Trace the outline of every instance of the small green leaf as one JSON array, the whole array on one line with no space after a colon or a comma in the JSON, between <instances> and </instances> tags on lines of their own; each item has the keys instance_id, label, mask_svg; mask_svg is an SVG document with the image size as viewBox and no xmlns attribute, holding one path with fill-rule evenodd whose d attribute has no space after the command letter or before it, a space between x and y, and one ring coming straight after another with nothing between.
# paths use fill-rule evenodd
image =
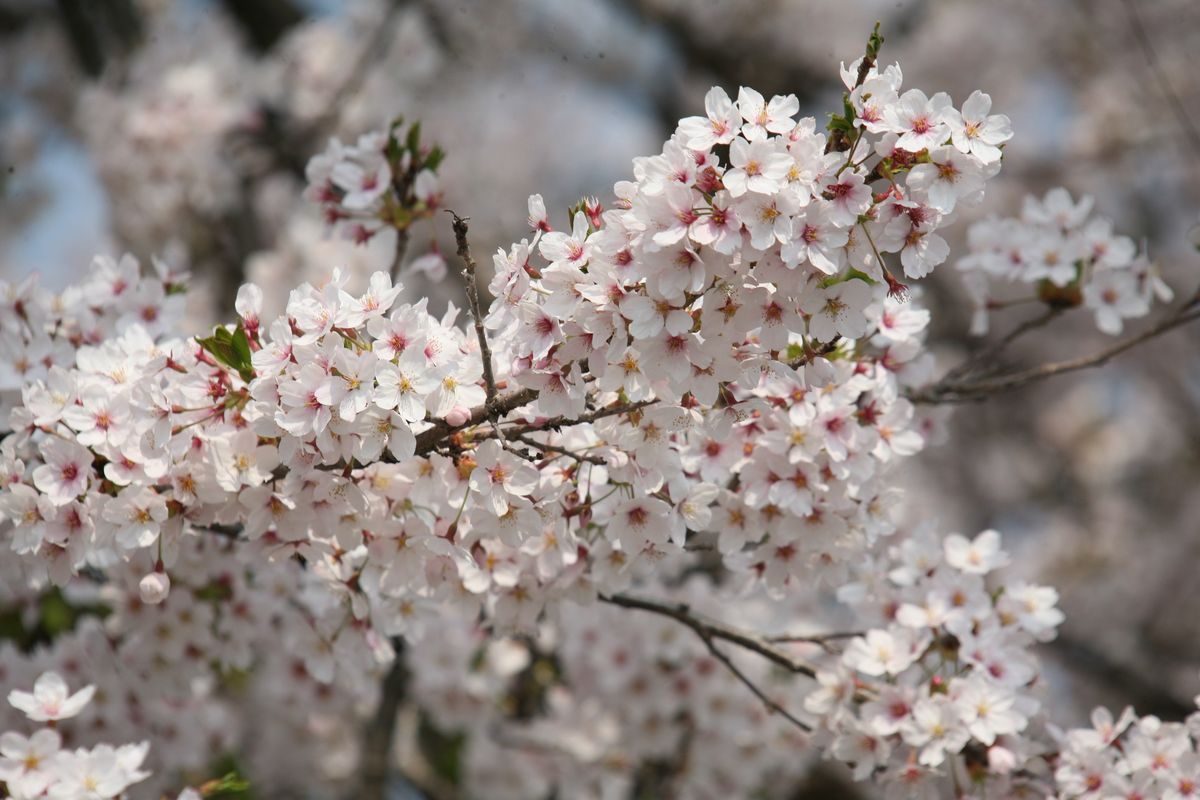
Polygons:
<instances>
[{"instance_id":1,"label":"small green leaf","mask_svg":"<svg viewBox=\"0 0 1200 800\"><path fill-rule=\"evenodd\" d=\"M254 378L254 372L252 366L252 353L248 337L240 322L233 335L232 344L237 360L239 372L243 380L248 382Z\"/></svg>"},{"instance_id":2,"label":"small green leaf","mask_svg":"<svg viewBox=\"0 0 1200 800\"><path fill-rule=\"evenodd\" d=\"M446 155L444 150L439 145L434 145L425 159L424 166L431 171L435 172L443 161Z\"/></svg>"},{"instance_id":3,"label":"small green leaf","mask_svg":"<svg viewBox=\"0 0 1200 800\"><path fill-rule=\"evenodd\" d=\"M407 136L406 145L409 151L415 156L419 151L421 124L419 121L410 126Z\"/></svg>"},{"instance_id":4,"label":"small green leaf","mask_svg":"<svg viewBox=\"0 0 1200 800\"><path fill-rule=\"evenodd\" d=\"M223 326L216 326L212 336L205 338L197 338L197 343L219 363L236 371L244 382L250 382L255 376L251 361L251 351L248 338L240 322L233 333Z\"/></svg>"},{"instance_id":5,"label":"small green leaf","mask_svg":"<svg viewBox=\"0 0 1200 800\"><path fill-rule=\"evenodd\" d=\"M868 40L866 51L866 57L872 61L875 61L884 41L884 37L880 33L880 22L876 21L873 31Z\"/></svg>"},{"instance_id":6,"label":"small green leaf","mask_svg":"<svg viewBox=\"0 0 1200 800\"><path fill-rule=\"evenodd\" d=\"M202 797L209 799L241 797L246 795L250 788L250 783L241 777L235 772L231 772L218 779L208 781L199 788Z\"/></svg>"},{"instance_id":7,"label":"small green leaf","mask_svg":"<svg viewBox=\"0 0 1200 800\"><path fill-rule=\"evenodd\" d=\"M854 129L851 121L843 115L830 113L830 120L826 128L831 132L840 131L847 133L851 133Z\"/></svg>"}]
</instances>

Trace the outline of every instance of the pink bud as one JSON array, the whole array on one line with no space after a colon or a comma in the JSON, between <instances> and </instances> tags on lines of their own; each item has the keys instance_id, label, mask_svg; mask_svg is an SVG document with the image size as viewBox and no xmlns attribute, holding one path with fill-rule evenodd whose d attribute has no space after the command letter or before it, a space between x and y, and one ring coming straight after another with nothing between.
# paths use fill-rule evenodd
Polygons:
<instances>
[{"instance_id":1,"label":"pink bud","mask_svg":"<svg viewBox=\"0 0 1200 800\"><path fill-rule=\"evenodd\" d=\"M141 601L148 605L155 605L164 601L168 596L170 589L170 580L166 572L153 572L144 576L139 583L139 593Z\"/></svg>"},{"instance_id":2,"label":"pink bud","mask_svg":"<svg viewBox=\"0 0 1200 800\"><path fill-rule=\"evenodd\" d=\"M462 406L455 406L445 417L446 422L452 426L456 427L466 424L470 417L470 410Z\"/></svg>"},{"instance_id":3,"label":"pink bud","mask_svg":"<svg viewBox=\"0 0 1200 800\"><path fill-rule=\"evenodd\" d=\"M1011 750L997 745L993 746L988 749L988 762L990 771L999 774L1007 774L1014 770L1017 764L1017 760L1015 755Z\"/></svg>"}]
</instances>

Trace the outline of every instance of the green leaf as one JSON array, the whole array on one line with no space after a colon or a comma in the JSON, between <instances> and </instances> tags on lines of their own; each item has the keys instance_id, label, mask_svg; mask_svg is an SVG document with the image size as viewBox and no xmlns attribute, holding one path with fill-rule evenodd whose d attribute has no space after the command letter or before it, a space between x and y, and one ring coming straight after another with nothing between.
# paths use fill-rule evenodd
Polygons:
<instances>
[{"instance_id":1,"label":"green leaf","mask_svg":"<svg viewBox=\"0 0 1200 800\"><path fill-rule=\"evenodd\" d=\"M850 133L854 130L852 122L846 117L842 115L830 113L830 120L827 126L827 130L831 132L836 131L841 131L846 133Z\"/></svg>"},{"instance_id":2,"label":"green leaf","mask_svg":"<svg viewBox=\"0 0 1200 800\"><path fill-rule=\"evenodd\" d=\"M858 279L870 285L874 285L878 282L868 275L854 268L850 268L846 276L846 280L853 279Z\"/></svg>"},{"instance_id":3,"label":"green leaf","mask_svg":"<svg viewBox=\"0 0 1200 800\"><path fill-rule=\"evenodd\" d=\"M233 332L222 326L216 326L212 336L205 338L197 338L197 343L219 363L236 371L244 382L250 382L255 376L251 361L251 351L248 338L240 322Z\"/></svg>"},{"instance_id":4,"label":"green leaf","mask_svg":"<svg viewBox=\"0 0 1200 800\"><path fill-rule=\"evenodd\" d=\"M434 145L425 159L424 166L435 173L445 157L445 152L439 145Z\"/></svg>"},{"instance_id":5,"label":"green leaf","mask_svg":"<svg viewBox=\"0 0 1200 800\"><path fill-rule=\"evenodd\" d=\"M400 159L403 152L403 147L399 139L396 134L397 129L402 128L405 119L401 116L394 118L389 127L389 134L387 143L385 149L385 155L390 165L395 166Z\"/></svg>"},{"instance_id":6,"label":"green leaf","mask_svg":"<svg viewBox=\"0 0 1200 800\"><path fill-rule=\"evenodd\" d=\"M884 37L880 33L880 22L876 21L873 31L868 40L866 51L866 57L872 61L876 60L880 50L884 41Z\"/></svg>"},{"instance_id":7,"label":"green leaf","mask_svg":"<svg viewBox=\"0 0 1200 800\"><path fill-rule=\"evenodd\" d=\"M252 353L248 337L242 325L239 323L233 335L232 343L239 365L245 365L245 368L251 373L248 379L243 372L242 379L248 381L253 378L253 370L251 365Z\"/></svg>"},{"instance_id":8,"label":"green leaf","mask_svg":"<svg viewBox=\"0 0 1200 800\"><path fill-rule=\"evenodd\" d=\"M418 154L419 150L420 141L421 123L418 121L410 127L407 135L406 144L407 148L414 156Z\"/></svg>"},{"instance_id":9,"label":"green leaf","mask_svg":"<svg viewBox=\"0 0 1200 800\"><path fill-rule=\"evenodd\" d=\"M74 626L76 616L75 612L60 592L54 591L43 595L40 602L41 624L49 638L53 639L63 633L71 630Z\"/></svg>"},{"instance_id":10,"label":"green leaf","mask_svg":"<svg viewBox=\"0 0 1200 800\"><path fill-rule=\"evenodd\" d=\"M250 783L240 776L235 769L227 772L222 777L205 782L198 787L201 796L207 800L247 800L253 797ZM224 757L217 764L218 768L234 766L233 759L229 757Z\"/></svg>"}]
</instances>

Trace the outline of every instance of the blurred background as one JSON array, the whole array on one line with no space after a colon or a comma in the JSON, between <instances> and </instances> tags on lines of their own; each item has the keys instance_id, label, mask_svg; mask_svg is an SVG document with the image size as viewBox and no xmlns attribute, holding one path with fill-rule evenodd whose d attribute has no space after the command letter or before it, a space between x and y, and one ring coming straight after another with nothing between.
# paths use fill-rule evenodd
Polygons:
<instances>
[{"instance_id":1,"label":"blurred background","mask_svg":"<svg viewBox=\"0 0 1200 800\"><path fill-rule=\"evenodd\" d=\"M13 282L37 271L43 286L60 290L88 268L93 254L130 252L190 268L197 279L187 322L194 330L231 313L233 292L245 279L263 284L276 313L296 282L324 280L335 266L359 279L389 264L393 244L381 236L367 248L329 239L316 209L302 200L304 164L335 135L347 142L399 115L422 121L424 136L449 151L442 172L446 206L469 217L477 258L526 235L526 196L540 191L557 226L566 222L565 207L587 193L609 201L613 181L627 177L633 156L656 153L680 117L700 112L711 85L795 94L820 125L840 104L839 62L856 59L876 19L886 38L881 62L901 62L907 87L948 91L959 104L977 87L993 96L993 111L1010 115L1016 134L987 201L953 228L960 247L969 221L987 214L1015 215L1023 196L1058 185L1096 198L1097 210L1148 248L1180 298L1200 283L1200 258L1189 241L1200 214L1200 85L1193 56L1200 47L1200 4L1194 0L836 0L383 0L349 3L307 0L0 0L0 278ZM1200 331L1180 329L1096 371L1073 374L954 410L947 443L924 454L906 473L914 515L969 533L996 526L1020 555L1015 570L1059 587L1068 621L1047 654L1063 721L1077 723L1093 704L1124 705L1178 719L1194 704L1200 652ZM946 367L980 344L966 336L970 310L952 259L920 289L936 320L930 341ZM1110 342L1091 322L1069 316L1013 349L1011 361L1023 365L1093 352ZM449 223L441 220L415 234L409 257L451 249ZM438 308L460 296L453 271L441 285L417 274L408 283ZM1034 312L1014 309L992 318L996 337Z\"/></svg>"}]
</instances>

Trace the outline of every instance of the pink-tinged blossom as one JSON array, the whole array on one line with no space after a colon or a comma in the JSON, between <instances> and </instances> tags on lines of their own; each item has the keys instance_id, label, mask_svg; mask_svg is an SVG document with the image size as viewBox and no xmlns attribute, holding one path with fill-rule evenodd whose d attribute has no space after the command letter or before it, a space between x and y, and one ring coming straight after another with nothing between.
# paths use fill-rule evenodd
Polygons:
<instances>
[{"instance_id":1,"label":"pink-tinged blossom","mask_svg":"<svg viewBox=\"0 0 1200 800\"><path fill-rule=\"evenodd\" d=\"M911 89L901 94L897 103L886 110L885 119L890 131L899 135L896 146L912 153L937 147L949 139L950 130L944 118L951 105L951 100L948 94L941 92L929 97L920 89Z\"/></svg>"},{"instance_id":2,"label":"pink-tinged blossom","mask_svg":"<svg viewBox=\"0 0 1200 800\"><path fill-rule=\"evenodd\" d=\"M543 235L539 243L539 251L552 265L568 265L580 267L587 263L590 258L591 246L588 235L588 222L586 217L581 211L575 214L570 234L557 231L552 231Z\"/></svg>"},{"instance_id":3,"label":"pink-tinged blossom","mask_svg":"<svg viewBox=\"0 0 1200 800\"><path fill-rule=\"evenodd\" d=\"M495 514L504 515L508 509L510 496L526 496L533 492L538 480L538 472L533 466L504 449L494 438L480 446L475 453L476 466L471 475L470 489L478 495L478 501L490 507Z\"/></svg>"},{"instance_id":4,"label":"pink-tinged blossom","mask_svg":"<svg viewBox=\"0 0 1200 800\"><path fill-rule=\"evenodd\" d=\"M1011 139L1013 135L1010 119L1004 114L990 115L992 101L990 96L976 89L964 103L960 111L949 108L945 111L944 120L950 130L952 143L960 152L973 155L983 164L991 164L1000 160L1002 152L1000 147Z\"/></svg>"},{"instance_id":5,"label":"pink-tinged blossom","mask_svg":"<svg viewBox=\"0 0 1200 800\"><path fill-rule=\"evenodd\" d=\"M844 259L841 249L850 239L846 230L834 225L829 209L822 203L814 203L792 219L792 230L788 241L781 250L781 256L785 264L793 268L806 261L826 275L833 275L839 270Z\"/></svg>"},{"instance_id":6,"label":"pink-tinged blossom","mask_svg":"<svg viewBox=\"0 0 1200 800\"><path fill-rule=\"evenodd\" d=\"M731 167L722 178L725 187L733 198L739 197L748 192L772 194L780 190L792 166L792 158L772 141L767 139L749 142L739 137L734 139L730 147L730 157Z\"/></svg>"},{"instance_id":7,"label":"pink-tinged blossom","mask_svg":"<svg viewBox=\"0 0 1200 800\"><path fill-rule=\"evenodd\" d=\"M738 132L742 121L739 111L725 91L719 87L712 87L705 96L706 117L688 117L680 121L679 128L687 147L700 151L706 151L719 144L729 144Z\"/></svg>"},{"instance_id":8,"label":"pink-tinged blossom","mask_svg":"<svg viewBox=\"0 0 1200 800\"><path fill-rule=\"evenodd\" d=\"M40 452L43 463L34 470L32 477L34 485L55 505L65 505L86 492L92 476L93 455L89 450L76 443L53 436L42 445Z\"/></svg>"},{"instance_id":9,"label":"pink-tinged blossom","mask_svg":"<svg viewBox=\"0 0 1200 800\"><path fill-rule=\"evenodd\" d=\"M995 530L989 530L981 533L971 541L958 534L950 534L944 541L946 564L965 573L983 575L1007 565L1008 561L1007 555L1000 549L1000 536Z\"/></svg>"},{"instance_id":10,"label":"pink-tinged blossom","mask_svg":"<svg viewBox=\"0 0 1200 800\"><path fill-rule=\"evenodd\" d=\"M737 105L744 122L740 131L746 139L753 141L766 138L770 134L786 134L796 125L793 117L799 110L799 101L795 95L774 96L768 103L758 91L742 86L739 90Z\"/></svg>"},{"instance_id":11,"label":"pink-tinged blossom","mask_svg":"<svg viewBox=\"0 0 1200 800\"><path fill-rule=\"evenodd\" d=\"M983 176L978 165L968 157L951 148L940 148L930 152L930 162L915 165L907 174L905 180L906 186L928 200L929 206L944 214L952 213L960 199L966 199L981 195L984 184Z\"/></svg>"},{"instance_id":12,"label":"pink-tinged blossom","mask_svg":"<svg viewBox=\"0 0 1200 800\"><path fill-rule=\"evenodd\" d=\"M828 209L830 222L842 228L851 227L857 223L859 217L869 209L872 203L871 189L865 182L863 176L856 172L847 170L838 175L829 175L821 186L822 191L830 198Z\"/></svg>"},{"instance_id":13,"label":"pink-tinged blossom","mask_svg":"<svg viewBox=\"0 0 1200 800\"><path fill-rule=\"evenodd\" d=\"M72 694L64 679L56 672L51 671L42 674L36 681L32 693L16 690L10 691L7 697L9 704L25 714L31 721L38 722L65 720L78 715L88 704L95 693L95 687L89 685Z\"/></svg>"},{"instance_id":14,"label":"pink-tinged blossom","mask_svg":"<svg viewBox=\"0 0 1200 800\"><path fill-rule=\"evenodd\" d=\"M808 335L818 342L830 342L839 337L853 339L863 336L866 332L868 323L864 312L873 294L871 287L863 281L851 279L824 288L818 287L811 289L801 297L800 310L809 315Z\"/></svg>"}]
</instances>

